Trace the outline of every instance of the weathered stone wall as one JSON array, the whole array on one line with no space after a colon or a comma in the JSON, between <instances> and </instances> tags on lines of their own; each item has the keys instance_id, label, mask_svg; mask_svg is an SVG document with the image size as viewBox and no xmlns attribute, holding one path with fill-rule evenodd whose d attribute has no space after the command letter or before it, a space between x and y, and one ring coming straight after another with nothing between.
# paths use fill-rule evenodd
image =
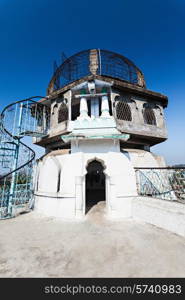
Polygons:
<instances>
[{"instance_id":1,"label":"weathered stone wall","mask_svg":"<svg viewBox=\"0 0 185 300\"><path fill-rule=\"evenodd\" d=\"M111 88L111 92L108 96L112 104L112 108L114 117L116 121L117 129L124 133L130 134L131 138L131 143L135 143L137 149L137 145L146 145L150 146L163 141L167 138L167 132L165 124L164 115L164 104L156 99L150 99L149 97L137 95L132 92L126 92L114 87ZM51 143L52 144L56 142L53 138L57 136L60 137L60 135L65 133L69 131L73 128L72 124L71 117L73 106L76 100L71 90L68 90L56 98L51 100L51 117L50 128L48 134L47 140L47 144ZM116 106L118 102L122 102L127 103L130 108L132 119L131 121L125 120L126 119L121 120L117 117ZM147 124L144 120L144 109L147 104L151 108L153 112L155 117L156 123L155 125ZM68 110L68 120L58 123L58 117L60 106L63 100ZM34 142L44 146L45 139L40 138L36 138ZM60 146L62 145L62 140Z\"/></svg>"},{"instance_id":2,"label":"weathered stone wall","mask_svg":"<svg viewBox=\"0 0 185 300\"><path fill-rule=\"evenodd\" d=\"M165 124L164 116L164 112L162 104L154 99L152 103L147 98L141 97L131 94L122 92L118 90L114 90L114 97L112 97L113 104L114 108L116 105L116 99L119 99L119 101L125 101L129 106L131 110L132 117L132 121L118 120L116 116L116 109L115 107L114 114L117 124L117 128L123 132L129 133L140 136L147 136L155 138L155 137L160 138L167 138L167 132ZM144 107L147 103L150 106L154 113L156 120L156 125L152 125L144 123L144 117L143 115Z\"/></svg>"}]
</instances>

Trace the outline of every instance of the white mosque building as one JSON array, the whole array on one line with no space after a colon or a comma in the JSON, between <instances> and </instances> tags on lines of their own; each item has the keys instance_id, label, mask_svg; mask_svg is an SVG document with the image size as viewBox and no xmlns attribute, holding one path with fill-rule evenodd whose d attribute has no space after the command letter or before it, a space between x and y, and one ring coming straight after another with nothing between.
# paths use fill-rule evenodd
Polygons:
<instances>
[{"instance_id":1,"label":"white mosque building","mask_svg":"<svg viewBox=\"0 0 185 300\"><path fill-rule=\"evenodd\" d=\"M50 119L47 136L34 138L34 143L46 148L46 154L38 160L35 175L35 211L44 215L66 219L83 219L91 208L100 201L105 201L106 212L107 216L119 218L135 217L141 218L150 223L169 228L171 215L167 216L165 226L163 215L175 208L170 205L177 205L177 195L172 191L169 179L163 171L167 167L164 158L151 152L151 147L168 139L164 116L164 110L167 106L169 100L166 96L159 93L147 90L143 74L135 64L125 57L109 51L97 49L92 49L78 53L67 59L56 69L47 89L47 98L40 101L50 108ZM154 211L154 207L161 208L159 214Z\"/></svg>"}]
</instances>

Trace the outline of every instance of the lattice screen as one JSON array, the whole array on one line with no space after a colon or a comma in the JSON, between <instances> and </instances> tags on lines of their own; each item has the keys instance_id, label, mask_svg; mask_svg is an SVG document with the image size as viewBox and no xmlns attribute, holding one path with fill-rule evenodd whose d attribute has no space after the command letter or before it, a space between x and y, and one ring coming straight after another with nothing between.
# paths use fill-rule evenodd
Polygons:
<instances>
[{"instance_id":1,"label":"lattice screen","mask_svg":"<svg viewBox=\"0 0 185 300\"><path fill-rule=\"evenodd\" d=\"M64 103L62 103L59 108L58 115L58 123L60 123L64 121L68 120L68 109L66 104Z\"/></svg>"},{"instance_id":2,"label":"lattice screen","mask_svg":"<svg viewBox=\"0 0 185 300\"><path fill-rule=\"evenodd\" d=\"M118 120L121 120L132 121L132 116L130 106L127 102L121 101L117 101L116 104L116 116Z\"/></svg>"},{"instance_id":3,"label":"lattice screen","mask_svg":"<svg viewBox=\"0 0 185 300\"><path fill-rule=\"evenodd\" d=\"M154 112L152 108L147 108L149 107L145 108L144 107L143 115L144 119L144 123L147 124L152 125L156 125L156 120Z\"/></svg>"}]
</instances>

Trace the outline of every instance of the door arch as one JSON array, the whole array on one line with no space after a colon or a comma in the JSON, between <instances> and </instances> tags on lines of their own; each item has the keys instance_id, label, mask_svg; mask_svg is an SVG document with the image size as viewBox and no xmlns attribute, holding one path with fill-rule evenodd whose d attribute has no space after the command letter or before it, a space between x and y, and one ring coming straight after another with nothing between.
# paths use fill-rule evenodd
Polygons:
<instances>
[{"instance_id":1,"label":"door arch","mask_svg":"<svg viewBox=\"0 0 185 300\"><path fill-rule=\"evenodd\" d=\"M86 206L85 211L86 213L95 205L100 201L105 201L106 199L106 177L104 173L105 168L101 162L95 159L88 164L87 169L86 167L87 171L85 178L85 198Z\"/></svg>"}]
</instances>

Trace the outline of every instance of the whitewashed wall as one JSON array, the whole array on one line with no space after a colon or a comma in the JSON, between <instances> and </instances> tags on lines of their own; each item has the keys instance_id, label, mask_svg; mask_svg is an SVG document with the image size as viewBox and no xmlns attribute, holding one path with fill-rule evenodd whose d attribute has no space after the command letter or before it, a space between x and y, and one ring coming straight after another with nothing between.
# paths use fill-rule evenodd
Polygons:
<instances>
[{"instance_id":1,"label":"whitewashed wall","mask_svg":"<svg viewBox=\"0 0 185 300\"><path fill-rule=\"evenodd\" d=\"M105 169L104 172L106 176L106 205L108 215L118 217L130 217L132 213L131 210L131 200L133 196L137 196L136 181L134 167L137 166L159 166L158 161L151 153L145 151L131 150L120 152L119 142L111 140L88 140L86 141L72 142L72 149L71 154L62 154L62 151L52 152L48 154L39 161L37 169L37 181L35 195L35 210L48 216L55 216L63 218L69 218L82 217L85 212L85 176L87 172L86 168L91 161L95 159L101 162Z\"/></svg>"}]
</instances>

